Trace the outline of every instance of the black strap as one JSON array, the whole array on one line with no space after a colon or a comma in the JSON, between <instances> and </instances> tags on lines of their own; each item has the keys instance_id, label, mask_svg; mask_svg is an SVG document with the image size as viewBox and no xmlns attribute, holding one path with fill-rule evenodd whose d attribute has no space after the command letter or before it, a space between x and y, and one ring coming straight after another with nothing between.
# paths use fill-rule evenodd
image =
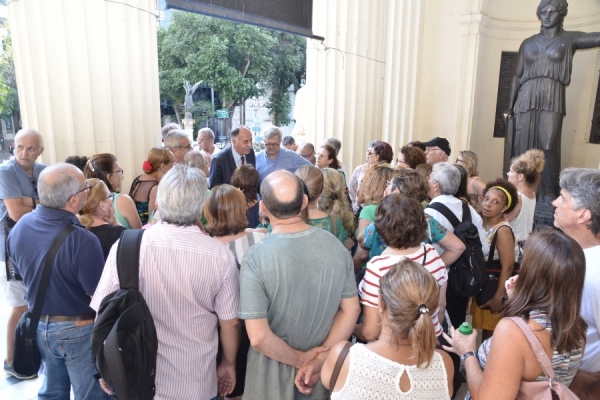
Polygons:
<instances>
[{"instance_id":1,"label":"black strap","mask_svg":"<svg viewBox=\"0 0 600 400\"><path fill-rule=\"evenodd\" d=\"M433 209L439 212L451 223L454 228L456 228L460 222L453 212L446 206L444 204L437 202L430 204L427 207Z\"/></svg>"},{"instance_id":2,"label":"black strap","mask_svg":"<svg viewBox=\"0 0 600 400\"><path fill-rule=\"evenodd\" d=\"M331 391L333 391L339 375L340 370L347 355L353 343L347 342L342 349L336 361L332 374L329 385Z\"/></svg>"},{"instance_id":3,"label":"black strap","mask_svg":"<svg viewBox=\"0 0 600 400\"><path fill-rule=\"evenodd\" d=\"M423 257L422 266L425 266L426 260L426 258L427 250L425 245L423 245L423 249L424 253Z\"/></svg>"},{"instance_id":4,"label":"black strap","mask_svg":"<svg viewBox=\"0 0 600 400\"><path fill-rule=\"evenodd\" d=\"M499 229L505 226L508 228L510 228L511 234L513 238L513 243L514 241L514 235L513 231L511 227L506 225L501 225L503 226L498 227L492 239L488 256L488 260L494 260L494 255L496 247L497 234Z\"/></svg>"},{"instance_id":5,"label":"black strap","mask_svg":"<svg viewBox=\"0 0 600 400\"><path fill-rule=\"evenodd\" d=\"M132 289L139 290L139 255L141 246L141 242L144 230L140 229L127 229L122 232L117 250L117 269L120 287L122 289Z\"/></svg>"},{"instance_id":6,"label":"black strap","mask_svg":"<svg viewBox=\"0 0 600 400\"><path fill-rule=\"evenodd\" d=\"M45 299L54 260L58 251L66 239L77 227L77 225L69 224L59 233L46 255L42 273L39 283L33 308L30 318L30 324L28 330L29 336L34 335L37 329L42 310L43 304Z\"/></svg>"}]
</instances>

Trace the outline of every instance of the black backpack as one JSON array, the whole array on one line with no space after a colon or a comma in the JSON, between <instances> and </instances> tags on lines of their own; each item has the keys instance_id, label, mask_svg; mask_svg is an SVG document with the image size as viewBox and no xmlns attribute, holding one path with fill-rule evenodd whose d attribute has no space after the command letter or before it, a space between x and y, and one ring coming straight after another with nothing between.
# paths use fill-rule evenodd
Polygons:
<instances>
[{"instance_id":1,"label":"black backpack","mask_svg":"<svg viewBox=\"0 0 600 400\"><path fill-rule=\"evenodd\" d=\"M138 400L153 399L155 395L155 378L158 343L155 325L149 309L139 289L139 255L142 236L144 231L128 229L122 232L117 251L117 266L120 288L103 299L98 312L98 316L92 332L92 352L100 375L106 382L116 400Z\"/></svg>"},{"instance_id":2,"label":"black backpack","mask_svg":"<svg viewBox=\"0 0 600 400\"><path fill-rule=\"evenodd\" d=\"M427 206L437 211L447 218L454 228L454 234L465 244L466 248L462 255L453 264L449 266L448 281L448 288L456 297L467 297L476 296L482 289L485 283L487 275L486 270L486 263L483 254L478 230L472 222L470 210L468 205L463 202L463 220L461 223L456 216L443 204L437 202Z\"/></svg>"}]
</instances>

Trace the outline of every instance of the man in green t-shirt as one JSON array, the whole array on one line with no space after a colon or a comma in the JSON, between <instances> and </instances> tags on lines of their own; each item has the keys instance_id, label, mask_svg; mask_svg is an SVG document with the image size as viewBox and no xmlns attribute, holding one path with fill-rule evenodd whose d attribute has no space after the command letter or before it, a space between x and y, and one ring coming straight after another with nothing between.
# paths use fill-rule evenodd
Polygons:
<instances>
[{"instance_id":1,"label":"man in green t-shirt","mask_svg":"<svg viewBox=\"0 0 600 400\"><path fill-rule=\"evenodd\" d=\"M262 242L254 246L247 252L241 265L240 286L240 318L244 319L252 347L249 351L244 399L327 399L329 394L319 380L321 367L329 350L333 345L350 337L360 311L351 257L339 240L327 231L308 225L301 219L300 212L309 203L300 179L287 171L276 171L267 176L261 187L261 212L271 220L272 232ZM309 376L312 393L308 396L301 394L293 383L299 368L308 365L303 372Z\"/></svg>"}]
</instances>

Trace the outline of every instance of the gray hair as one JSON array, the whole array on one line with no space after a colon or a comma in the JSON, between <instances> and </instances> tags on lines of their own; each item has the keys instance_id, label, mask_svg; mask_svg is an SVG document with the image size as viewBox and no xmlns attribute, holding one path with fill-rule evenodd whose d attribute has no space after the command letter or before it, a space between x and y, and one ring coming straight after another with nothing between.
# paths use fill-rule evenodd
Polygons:
<instances>
[{"instance_id":1,"label":"gray hair","mask_svg":"<svg viewBox=\"0 0 600 400\"><path fill-rule=\"evenodd\" d=\"M188 166L192 168L197 168L202 169L207 163L206 159L202 153L198 150L191 150L186 153L183 158L183 164Z\"/></svg>"},{"instance_id":2,"label":"gray hair","mask_svg":"<svg viewBox=\"0 0 600 400\"><path fill-rule=\"evenodd\" d=\"M214 139L215 138L214 133L210 128L206 127L204 127L198 131L198 135L199 137L200 133L205 133L205 139Z\"/></svg>"},{"instance_id":3,"label":"gray hair","mask_svg":"<svg viewBox=\"0 0 600 400\"><path fill-rule=\"evenodd\" d=\"M340 152L342 145L341 141L339 139L332 137L331 137L324 140L324 143L326 143L334 147L336 151L336 156Z\"/></svg>"},{"instance_id":4,"label":"gray hair","mask_svg":"<svg viewBox=\"0 0 600 400\"><path fill-rule=\"evenodd\" d=\"M292 136L284 136L282 140L282 143L284 146L289 145L294 145L295 143L295 138Z\"/></svg>"},{"instance_id":5,"label":"gray hair","mask_svg":"<svg viewBox=\"0 0 600 400\"><path fill-rule=\"evenodd\" d=\"M169 132L173 130L180 130L182 129L180 125L176 123L169 123L162 127L161 131L163 139L164 141L164 139Z\"/></svg>"},{"instance_id":6,"label":"gray hair","mask_svg":"<svg viewBox=\"0 0 600 400\"><path fill-rule=\"evenodd\" d=\"M170 169L160 181L157 193L157 201L160 211L161 220L168 223L180 226L192 226L197 224L206 198L207 185L206 178L203 172L199 169L177 164Z\"/></svg>"},{"instance_id":7,"label":"gray hair","mask_svg":"<svg viewBox=\"0 0 600 400\"><path fill-rule=\"evenodd\" d=\"M433 181L437 182L441 188L442 194L447 195L454 195L458 191L461 181L461 175L459 170L453 165L449 163L445 162L441 162L435 164L431 173L430 178Z\"/></svg>"},{"instance_id":8,"label":"gray hair","mask_svg":"<svg viewBox=\"0 0 600 400\"><path fill-rule=\"evenodd\" d=\"M82 184L78 177L83 178L83 173L78 168L71 164L65 163L57 163L45 168L41 173L38 180L38 189L40 204L45 207L55 209L60 209L64 208L71 197L82 189Z\"/></svg>"},{"instance_id":9,"label":"gray hair","mask_svg":"<svg viewBox=\"0 0 600 400\"><path fill-rule=\"evenodd\" d=\"M189 139L188 135L183 131L182 130L175 129L171 131L165 136L164 140L164 144L166 148L171 149L177 147L181 145L180 143L182 139L187 138Z\"/></svg>"},{"instance_id":10,"label":"gray hair","mask_svg":"<svg viewBox=\"0 0 600 400\"><path fill-rule=\"evenodd\" d=\"M591 214L591 222L587 227L591 230L594 236L600 234L600 171L596 169L584 168L565 168L560 175L560 187L566 191L573 199L573 210L585 209L589 210Z\"/></svg>"},{"instance_id":11,"label":"gray hair","mask_svg":"<svg viewBox=\"0 0 600 400\"><path fill-rule=\"evenodd\" d=\"M27 136L34 136L38 139L39 148L44 148L44 143L42 134L36 130L27 128L23 129L19 130L16 135L14 140L16 144L16 142L19 138Z\"/></svg>"},{"instance_id":12,"label":"gray hair","mask_svg":"<svg viewBox=\"0 0 600 400\"><path fill-rule=\"evenodd\" d=\"M277 136L281 142L282 137L282 133L280 129L276 126L270 126L264 131L263 132L263 136L265 139L269 138L273 138Z\"/></svg>"}]
</instances>

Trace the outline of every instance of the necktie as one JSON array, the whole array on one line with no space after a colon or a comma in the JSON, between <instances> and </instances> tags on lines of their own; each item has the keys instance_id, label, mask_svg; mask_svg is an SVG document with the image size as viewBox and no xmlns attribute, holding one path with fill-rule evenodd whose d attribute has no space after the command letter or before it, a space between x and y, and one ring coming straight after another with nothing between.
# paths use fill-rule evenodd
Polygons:
<instances>
[{"instance_id":1,"label":"necktie","mask_svg":"<svg viewBox=\"0 0 600 400\"><path fill-rule=\"evenodd\" d=\"M245 157L243 154L241 157L241 165L245 165Z\"/></svg>"}]
</instances>

